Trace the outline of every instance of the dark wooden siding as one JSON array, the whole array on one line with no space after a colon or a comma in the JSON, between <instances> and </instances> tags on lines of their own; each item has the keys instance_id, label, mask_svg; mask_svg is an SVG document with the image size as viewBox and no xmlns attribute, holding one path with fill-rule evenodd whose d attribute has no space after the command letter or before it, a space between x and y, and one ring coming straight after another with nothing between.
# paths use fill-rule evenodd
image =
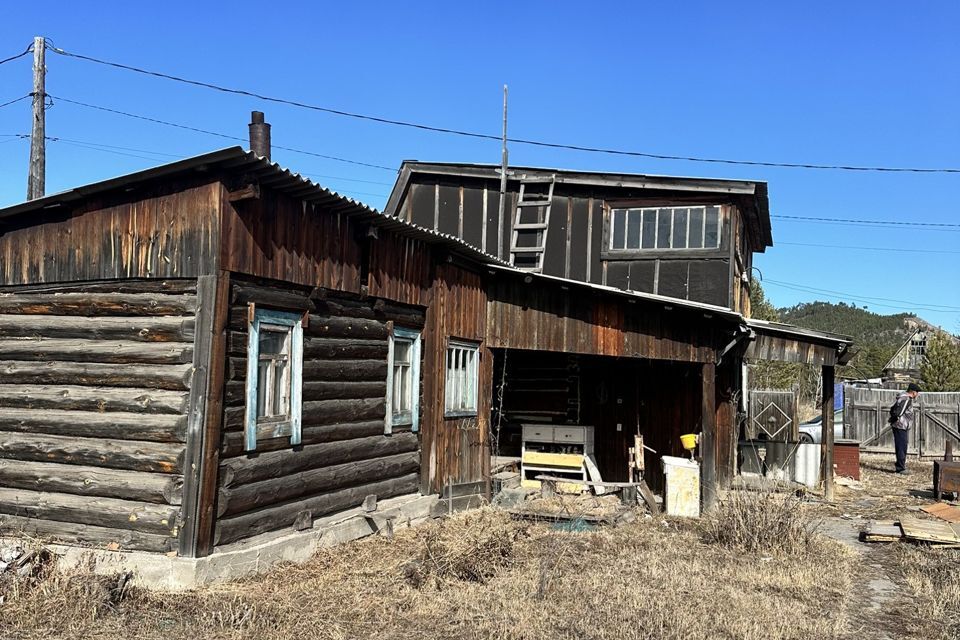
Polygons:
<instances>
[{"instance_id":1,"label":"dark wooden siding","mask_svg":"<svg viewBox=\"0 0 960 640\"><path fill-rule=\"evenodd\" d=\"M429 298L433 258L431 248L422 241L408 238L382 230L380 230L378 239L371 241L370 273L368 287L369 295L412 305L426 306Z\"/></svg>"},{"instance_id":2,"label":"dark wooden siding","mask_svg":"<svg viewBox=\"0 0 960 640\"><path fill-rule=\"evenodd\" d=\"M213 271L218 235L220 196L220 184L209 180L205 183L184 182L87 201L76 209L52 210L4 221L0 227L0 285L62 282L124 278L173 278L192 277Z\"/></svg>"},{"instance_id":3,"label":"dark wooden siding","mask_svg":"<svg viewBox=\"0 0 960 640\"><path fill-rule=\"evenodd\" d=\"M447 483L465 483L485 481L489 475L489 423L493 358L488 348L485 308L487 299L481 275L452 264L437 266L431 306L428 310L424 336L424 351L422 455L423 476L421 484L421 492L440 492ZM448 419L444 417L445 365L447 343L450 337L474 341L480 345L480 357L478 399L479 404L477 417Z\"/></svg>"},{"instance_id":4,"label":"dark wooden siding","mask_svg":"<svg viewBox=\"0 0 960 640\"><path fill-rule=\"evenodd\" d=\"M488 338L490 348L509 348L697 362L708 362L716 359L716 322L696 313L678 310L666 311L662 306L633 303L606 294L578 291L556 284L539 282L534 286L523 283L521 278L502 274L489 283Z\"/></svg>"},{"instance_id":5,"label":"dark wooden siding","mask_svg":"<svg viewBox=\"0 0 960 640\"><path fill-rule=\"evenodd\" d=\"M735 198L727 194L696 194L677 192L614 189L560 184L555 189L543 263L543 272L550 275L729 307L742 295L741 285L733 286L732 279L749 268L750 254ZM414 174L406 196L399 206L398 214L419 225L455 235L492 255L497 255L497 210L499 199L499 183L476 178L435 177ZM630 255L609 253L606 249L606 222L611 206L657 206L699 203L722 204L723 225L720 248L712 251L664 251ZM519 183L510 181L502 228L501 257L508 261ZM741 269L737 272L731 268L734 242L739 243Z\"/></svg>"},{"instance_id":6,"label":"dark wooden siding","mask_svg":"<svg viewBox=\"0 0 960 640\"><path fill-rule=\"evenodd\" d=\"M313 517L358 506L369 493L383 498L417 491L419 484L418 436L407 429L395 428L392 435L383 435L387 369L388 321L414 328L424 326L422 309L327 290L311 294L311 289L280 283L235 281L232 290L227 356L227 368L215 544L224 544L268 531L290 527L306 511ZM256 454L243 452L243 424L249 301L274 308L309 311L309 319L304 336L302 446L291 448L288 438L259 441Z\"/></svg>"},{"instance_id":7,"label":"dark wooden siding","mask_svg":"<svg viewBox=\"0 0 960 640\"><path fill-rule=\"evenodd\" d=\"M45 537L100 546L114 543L125 549L164 551L176 549L189 395L194 371L193 348L196 305L196 280L129 281L2 288L0 292L0 535L22 530Z\"/></svg>"},{"instance_id":8,"label":"dark wooden siding","mask_svg":"<svg viewBox=\"0 0 960 640\"><path fill-rule=\"evenodd\" d=\"M361 244L358 240L356 227L345 214L328 211L316 205L264 188L260 198L231 203L224 200L221 263L224 270L299 284L360 293Z\"/></svg>"}]
</instances>

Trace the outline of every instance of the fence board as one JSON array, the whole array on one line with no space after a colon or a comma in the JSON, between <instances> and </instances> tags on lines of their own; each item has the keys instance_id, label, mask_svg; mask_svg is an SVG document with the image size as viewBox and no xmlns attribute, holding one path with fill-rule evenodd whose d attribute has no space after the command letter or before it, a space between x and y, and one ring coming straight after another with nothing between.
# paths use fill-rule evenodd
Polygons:
<instances>
[{"instance_id":1,"label":"fence board","mask_svg":"<svg viewBox=\"0 0 960 640\"><path fill-rule=\"evenodd\" d=\"M863 388L847 385L845 389L844 426L844 437L860 441L862 450L869 452L894 453L893 435L887 422L890 408L900 391L891 389ZM960 448L960 393L929 392L920 394L915 405L915 422L910 434L908 452L926 457L943 457L946 442L951 441L955 450Z\"/></svg>"}]
</instances>

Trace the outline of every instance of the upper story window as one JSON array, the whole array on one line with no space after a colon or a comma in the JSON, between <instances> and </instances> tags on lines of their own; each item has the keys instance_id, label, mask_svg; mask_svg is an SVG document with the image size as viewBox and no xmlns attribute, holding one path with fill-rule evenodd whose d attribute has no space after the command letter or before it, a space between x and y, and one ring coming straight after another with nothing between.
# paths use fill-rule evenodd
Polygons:
<instances>
[{"instance_id":1,"label":"upper story window","mask_svg":"<svg viewBox=\"0 0 960 640\"><path fill-rule=\"evenodd\" d=\"M289 436L291 445L300 444L301 437L303 333L302 314L255 308L252 320L249 324L248 332L245 422L245 450L250 451L256 450L257 440Z\"/></svg>"},{"instance_id":2,"label":"upper story window","mask_svg":"<svg viewBox=\"0 0 960 640\"><path fill-rule=\"evenodd\" d=\"M722 218L719 205L705 205L703 206L627 208L611 209L609 247L612 251L715 249L720 248Z\"/></svg>"}]
</instances>

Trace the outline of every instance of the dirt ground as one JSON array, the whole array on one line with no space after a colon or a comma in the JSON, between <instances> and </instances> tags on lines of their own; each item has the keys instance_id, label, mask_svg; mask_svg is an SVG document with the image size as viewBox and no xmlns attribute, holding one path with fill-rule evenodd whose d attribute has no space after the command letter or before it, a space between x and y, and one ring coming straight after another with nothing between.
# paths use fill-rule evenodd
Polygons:
<instances>
[{"instance_id":1,"label":"dirt ground","mask_svg":"<svg viewBox=\"0 0 960 640\"><path fill-rule=\"evenodd\" d=\"M901 544L867 545L856 541L857 532L867 518L888 518L929 501L930 464L912 463L907 477L885 473L889 459L866 457L860 487L838 487L837 503L827 506L814 497L799 502L790 494L736 494L712 517L693 522L649 517L638 510L634 523L572 529L514 518L502 510L485 508L386 537L375 537L321 552L305 565L281 567L265 575L182 594L155 593L118 586L117 580L78 573L64 575L46 566L37 575L16 579L0 576L0 638L296 638L301 639L392 638L735 638L739 639L880 638L960 638L960 553Z\"/></svg>"}]
</instances>

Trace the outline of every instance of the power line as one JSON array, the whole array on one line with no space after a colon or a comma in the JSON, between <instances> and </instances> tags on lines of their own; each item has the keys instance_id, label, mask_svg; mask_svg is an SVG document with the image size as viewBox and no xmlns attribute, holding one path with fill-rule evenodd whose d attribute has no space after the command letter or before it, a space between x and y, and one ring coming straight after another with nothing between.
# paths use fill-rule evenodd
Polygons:
<instances>
[{"instance_id":1,"label":"power line","mask_svg":"<svg viewBox=\"0 0 960 640\"><path fill-rule=\"evenodd\" d=\"M312 173L302 173L302 175L321 178L354 182L393 187L395 183L390 183L379 181L375 181L352 178L346 177Z\"/></svg>"},{"instance_id":2,"label":"power line","mask_svg":"<svg viewBox=\"0 0 960 640\"><path fill-rule=\"evenodd\" d=\"M427 131L486 140L502 141L500 136L388 118L353 112L258 93L248 90L226 87L209 82L191 79L66 51L48 44L50 50L60 55L216 91L350 118ZM946 173L951 174L960 173L960 168L926 168L835 165L738 160L662 154L549 142L518 138L508 138L509 142L533 146L622 156L639 157L662 160L670 160L735 165L874 172Z\"/></svg>"},{"instance_id":3,"label":"power line","mask_svg":"<svg viewBox=\"0 0 960 640\"><path fill-rule=\"evenodd\" d=\"M0 65L10 62L25 56L29 54L33 51L33 44L31 43L23 52L4 59L0 61Z\"/></svg>"},{"instance_id":4,"label":"power line","mask_svg":"<svg viewBox=\"0 0 960 640\"><path fill-rule=\"evenodd\" d=\"M956 223L949 223L901 221L834 218L785 215L776 214L771 216L771 218L823 223L861 225L870 225L894 227L935 228L942 230L960 230L960 224Z\"/></svg>"},{"instance_id":5,"label":"power line","mask_svg":"<svg viewBox=\"0 0 960 640\"><path fill-rule=\"evenodd\" d=\"M52 95L48 93L49 97L55 100L84 107L167 126L241 142L248 142L245 138L190 126L159 119L83 102ZM290 147L273 144L273 148L334 161L384 170L395 174L397 170L395 168L343 158Z\"/></svg>"},{"instance_id":6,"label":"power line","mask_svg":"<svg viewBox=\"0 0 960 640\"><path fill-rule=\"evenodd\" d=\"M828 294L844 299L857 300L880 306L892 308L902 308L902 306L893 306L881 302L891 302L917 309L936 312L960 312L960 307L922 303L887 298L858 295L826 289L818 288L800 284L780 281L767 278L762 281L764 285L771 284L796 290L823 295Z\"/></svg>"},{"instance_id":7,"label":"power line","mask_svg":"<svg viewBox=\"0 0 960 640\"><path fill-rule=\"evenodd\" d=\"M32 94L26 94L26 95L19 97L4 103L0 104L0 108L2 108L32 97Z\"/></svg>"},{"instance_id":8,"label":"power line","mask_svg":"<svg viewBox=\"0 0 960 640\"><path fill-rule=\"evenodd\" d=\"M792 242L778 241L775 246L785 245L824 248L852 250L861 250L885 252L895 252L932 254L960 254L960 251L923 249L914 249L898 247L877 247L823 244L813 243Z\"/></svg>"}]
</instances>

